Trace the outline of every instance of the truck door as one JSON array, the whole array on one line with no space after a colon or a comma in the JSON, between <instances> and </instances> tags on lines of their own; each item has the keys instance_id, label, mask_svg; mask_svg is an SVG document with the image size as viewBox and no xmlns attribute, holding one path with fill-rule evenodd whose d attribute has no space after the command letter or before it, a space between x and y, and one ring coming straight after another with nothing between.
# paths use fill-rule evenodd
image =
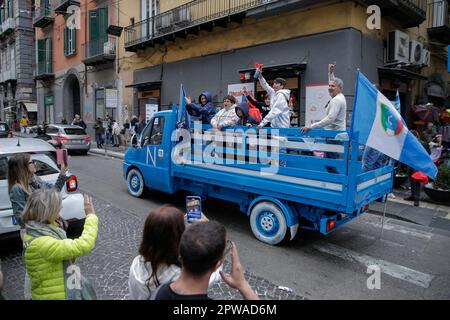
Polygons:
<instances>
[{"instance_id":1,"label":"truck door","mask_svg":"<svg viewBox=\"0 0 450 320\"><path fill-rule=\"evenodd\" d=\"M146 127L140 139L141 147L145 153L143 161L143 172L145 183L149 188L166 192L170 192L170 160L171 156L170 151L170 134L164 128L166 124L166 120L164 116L158 116L151 119L149 124Z\"/></svg>"}]
</instances>

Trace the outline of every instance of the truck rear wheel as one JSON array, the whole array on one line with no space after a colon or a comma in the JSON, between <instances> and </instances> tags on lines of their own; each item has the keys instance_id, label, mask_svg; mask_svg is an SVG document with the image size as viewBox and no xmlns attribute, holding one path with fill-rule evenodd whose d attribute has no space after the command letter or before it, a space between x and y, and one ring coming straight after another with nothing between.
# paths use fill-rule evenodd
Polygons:
<instances>
[{"instance_id":1,"label":"truck rear wheel","mask_svg":"<svg viewBox=\"0 0 450 320\"><path fill-rule=\"evenodd\" d=\"M128 189L131 195L135 197L142 197L143 194L145 189L145 185L144 180L142 175L138 169L133 168L128 172L127 177L127 183Z\"/></svg>"},{"instance_id":2,"label":"truck rear wheel","mask_svg":"<svg viewBox=\"0 0 450 320\"><path fill-rule=\"evenodd\" d=\"M257 204L252 208L250 216L250 224L253 233L258 240L271 245L278 245L287 242L290 238L290 232L283 212L278 206L271 202L267 201L264 201Z\"/></svg>"}]
</instances>

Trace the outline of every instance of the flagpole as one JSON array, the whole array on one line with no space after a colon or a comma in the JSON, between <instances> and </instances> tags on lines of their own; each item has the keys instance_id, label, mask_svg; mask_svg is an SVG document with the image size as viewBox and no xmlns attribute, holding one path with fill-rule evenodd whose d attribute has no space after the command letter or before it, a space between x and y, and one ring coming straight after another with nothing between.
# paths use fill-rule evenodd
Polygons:
<instances>
[{"instance_id":1,"label":"flagpole","mask_svg":"<svg viewBox=\"0 0 450 320\"><path fill-rule=\"evenodd\" d=\"M380 237L380 241L383 235L384 227L384 223L386 215L387 203L387 194L385 197L385 202L383 212L382 223Z\"/></svg>"}]
</instances>

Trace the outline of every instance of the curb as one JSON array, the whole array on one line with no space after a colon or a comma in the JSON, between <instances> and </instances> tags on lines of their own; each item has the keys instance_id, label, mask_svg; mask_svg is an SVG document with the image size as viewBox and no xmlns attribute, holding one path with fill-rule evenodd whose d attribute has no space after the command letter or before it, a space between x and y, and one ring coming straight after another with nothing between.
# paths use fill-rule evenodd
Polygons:
<instances>
[{"instance_id":1,"label":"curb","mask_svg":"<svg viewBox=\"0 0 450 320\"><path fill-rule=\"evenodd\" d=\"M123 160L124 158L124 153L107 150L103 149L91 148L89 152L89 153L97 155L104 156L121 159Z\"/></svg>"}]
</instances>

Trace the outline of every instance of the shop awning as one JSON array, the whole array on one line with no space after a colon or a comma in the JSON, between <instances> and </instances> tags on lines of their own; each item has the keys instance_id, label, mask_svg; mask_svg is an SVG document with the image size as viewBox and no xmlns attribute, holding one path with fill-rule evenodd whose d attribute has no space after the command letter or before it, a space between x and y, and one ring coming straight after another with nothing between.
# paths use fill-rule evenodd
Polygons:
<instances>
[{"instance_id":1,"label":"shop awning","mask_svg":"<svg viewBox=\"0 0 450 320\"><path fill-rule=\"evenodd\" d=\"M297 77L301 72L306 70L307 64L305 63L291 63L293 64L273 65L263 66L263 71L264 77L268 79L272 79L278 77L282 77L286 78L293 77ZM250 72L252 77L256 69L253 67L251 68L238 70L239 73L245 73Z\"/></svg>"},{"instance_id":2,"label":"shop awning","mask_svg":"<svg viewBox=\"0 0 450 320\"><path fill-rule=\"evenodd\" d=\"M124 86L127 88L135 88L139 90L148 90L157 89L161 88L162 82L163 81L149 81L145 82L135 83L128 85Z\"/></svg>"},{"instance_id":3,"label":"shop awning","mask_svg":"<svg viewBox=\"0 0 450 320\"><path fill-rule=\"evenodd\" d=\"M27 112L38 112L38 110L37 103L25 102L24 104L27 110Z\"/></svg>"},{"instance_id":4,"label":"shop awning","mask_svg":"<svg viewBox=\"0 0 450 320\"><path fill-rule=\"evenodd\" d=\"M428 78L420 74L413 72L409 70L398 68L378 67L378 69L380 76L385 76L396 77L405 80L427 80Z\"/></svg>"}]
</instances>

